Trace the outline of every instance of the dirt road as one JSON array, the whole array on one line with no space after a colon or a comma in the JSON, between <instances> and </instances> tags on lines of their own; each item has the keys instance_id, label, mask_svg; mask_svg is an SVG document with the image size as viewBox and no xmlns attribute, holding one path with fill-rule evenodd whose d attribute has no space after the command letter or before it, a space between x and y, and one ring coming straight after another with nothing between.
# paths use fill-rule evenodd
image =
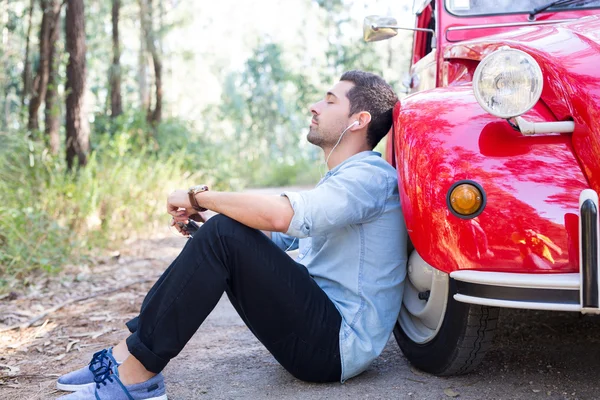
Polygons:
<instances>
[{"instance_id":1,"label":"dirt road","mask_svg":"<svg viewBox=\"0 0 600 400\"><path fill-rule=\"evenodd\" d=\"M320 399L337 398L360 399L589 399L600 398L600 318L573 314L506 310L502 313L494 347L477 372L464 377L436 378L414 369L407 363L393 339L368 371L344 384L310 385L295 379L280 367L243 324L225 297L185 349L165 370L169 399ZM86 364L94 351L115 343L126 335L123 322L134 316L152 282L142 280L157 277L179 251L186 240L173 235L130 243L120 256L91 267L73 265L58 276L31 286L26 292L13 294L0 300L0 328L27 321L53 306L66 301L93 295L86 300L74 302L44 317L26 329L0 332L0 399L52 399L62 394L53 389L56 376ZM106 291L133 282L130 286L113 292Z\"/></svg>"}]
</instances>

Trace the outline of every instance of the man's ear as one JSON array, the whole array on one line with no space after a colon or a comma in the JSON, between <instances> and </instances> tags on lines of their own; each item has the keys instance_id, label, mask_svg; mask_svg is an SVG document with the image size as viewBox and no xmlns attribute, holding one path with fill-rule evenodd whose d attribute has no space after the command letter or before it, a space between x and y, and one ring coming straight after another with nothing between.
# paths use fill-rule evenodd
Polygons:
<instances>
[{"instance_id":1,"label":"man's ear","mask_svg":"<svg viewBox=\"0 0 600 400\"><path fill-rule=\"evenodd\" d=\"M359 130L365 128L371 121L371 114L366 111L362 111L356 114L355 115L355 121L359 123L355 125L350 129L353 130Z\"/></svg>"}]
</instances>

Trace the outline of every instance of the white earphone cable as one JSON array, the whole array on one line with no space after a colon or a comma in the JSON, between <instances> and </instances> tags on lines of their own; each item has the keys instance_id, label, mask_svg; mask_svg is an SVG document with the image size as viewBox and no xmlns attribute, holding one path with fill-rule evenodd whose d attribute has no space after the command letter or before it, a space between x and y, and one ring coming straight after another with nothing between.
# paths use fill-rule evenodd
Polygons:
<instances>
[{"instance_id":1,"label":"white earphone cable","mask_svg":"<svg viewBox=\"0 0 600 400\"><path fill-rule=\"evenodd\" d=\"M336 148L339 144L340 143L342 138L348 129L349 129L355 125L359 124L359 121L355 121L347 127L346 128L341 134L337 142L332 149L328 155L325 161L325 167L327 168L329 157L330 159L331 155Z\"/></svg>"},{"instance_id":2,"label":"white earphone cable","mask_svg":"<svg viewBox=\"0 0 600 400\"><path fill-rule=\"evenodd\" d=\"M283 250L286 252L291 249L297 239L295 236L294 239L291 244L287 247L287 249Z\"/></svg>"}]
</instances>

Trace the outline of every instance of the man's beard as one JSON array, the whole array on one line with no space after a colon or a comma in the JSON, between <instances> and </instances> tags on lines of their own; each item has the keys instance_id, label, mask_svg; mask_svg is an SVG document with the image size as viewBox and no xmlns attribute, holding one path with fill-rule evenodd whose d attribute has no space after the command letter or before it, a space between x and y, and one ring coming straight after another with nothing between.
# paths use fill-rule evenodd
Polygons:
<instances>
[{"instance_id":1,"label":"man's beard","mask_svg":"<svg viewBox=\"0 0 600 400\"><path fill-rule=\"evenodd\" d=\"M308 142L314 145L321 147L325 142L325 140L323 136L319 133L317 129L311 126L307 135L307 138Z\"/></svg>"}]
</instances>

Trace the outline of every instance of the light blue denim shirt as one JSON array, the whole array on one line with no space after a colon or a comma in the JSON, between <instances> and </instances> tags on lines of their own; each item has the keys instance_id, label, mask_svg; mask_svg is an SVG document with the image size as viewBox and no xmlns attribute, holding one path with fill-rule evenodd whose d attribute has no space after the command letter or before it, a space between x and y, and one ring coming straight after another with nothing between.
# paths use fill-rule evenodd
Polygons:
<instances>
[{"instance_id":1,"label":"light blue denim shirt","mask_svg":"<svg viewBox=\"0 0 600 400\"><path fill-rule=\"evenodd\" d=\"M343 318L340 333L340 351L342 363L342 382L364 371L382 351L392 332L400 309L406 268L406 250L407 234L400 206L396 171L377 152L365 151L352 156L328 172L313 190L282 193L289 199L295 213L286 234L273 233L272 239L283 250L299 248L298 262L306 266L310 274L333 302Z\"/></svg>"}]
</instances>

